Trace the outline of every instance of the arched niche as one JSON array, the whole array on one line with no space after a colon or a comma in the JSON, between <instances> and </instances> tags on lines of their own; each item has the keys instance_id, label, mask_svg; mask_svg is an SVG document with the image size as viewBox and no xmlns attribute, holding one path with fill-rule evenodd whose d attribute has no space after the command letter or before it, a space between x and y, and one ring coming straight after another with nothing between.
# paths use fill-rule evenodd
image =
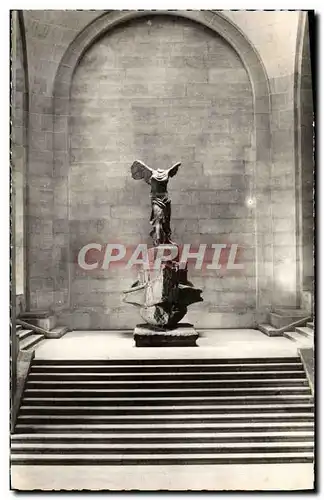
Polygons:
<instances>
[{"instance_id":1,"label":"arched niche","mask_svg":"<svg viewBox=\"0 0 324 500\"><path fill-rule=\"evenodd\" d=\"M273 257L271 252L272 230L271 212L269 208L271 201L270 193L271 159L270 104L268 78L263 64L255 48L243 33L230 21L223 14L210 11L110 11L99 17L78 34L66 51L59 65L54 83L53 94L54 133L53 138L54 160L54 177L64 189L64 179L68 177L69 167L69 149L68 138L70 107L70 92L73 76L80 60L88 49L107 32L117 26L136 18L155 15L173 16L187 18L208 28L216 34L226 40L239 56L249 76L253 92L254 120L254 131L250 147L246 154L245 160L254 172L256 199L255 222L256 256L256 322L265 318L271 304L271 291L273 267ZM67 294L67 298L64 308L69 309L69 272L67 263L66 272L61 281ZM58 188L54 201L55 206L60 206L62 197ZM66 217L68 217L68 207L66 207Z\"/></svg>"}]
</instances>

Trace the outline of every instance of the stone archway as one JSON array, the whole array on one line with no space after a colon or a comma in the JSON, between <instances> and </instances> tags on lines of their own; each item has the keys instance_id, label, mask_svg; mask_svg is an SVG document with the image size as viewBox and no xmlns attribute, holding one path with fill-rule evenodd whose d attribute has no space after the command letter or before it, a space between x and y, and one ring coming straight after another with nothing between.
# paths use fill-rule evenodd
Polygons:
<instances>
[{"instance_id":1,"label":"stone archway","mask_svg":"<svg viewBox=\"0 0 324 500\"><path fill-rule=\"evenodd\" d=\"M271 302L271 289L273 266L273 258L271 252L272 225L269 211L270 199L269 191L271 164L270 123L270 105L268 81L264 67L255 49L240 31L220 13L204 11L163 11L159 12L141 11L118 12L114 11L105 14L86 27L74 40L64 55L57 72L53 90L54 104L54 176L56 180L56 188L54 202L55 206L54 211L68 218L69 206L69 195L66 188L70 162L68 138L70 107L70 95L72 79L79 61L91 46L106 33L117 26L133 19L148 16L162 15L188 19L208 28L227 41L239 56L249 76L253 93L254 128L251 147L247 150L244 159L245 163L254 175L257 209L255 213L256 265L256 308L255 321L263 320ZM70 307L70 251L66 251L58 267L60 288L66 296L62 309ZM70 246L70 240L57 232L53 237L62 239Z\"/></svg>"}]
</instances>

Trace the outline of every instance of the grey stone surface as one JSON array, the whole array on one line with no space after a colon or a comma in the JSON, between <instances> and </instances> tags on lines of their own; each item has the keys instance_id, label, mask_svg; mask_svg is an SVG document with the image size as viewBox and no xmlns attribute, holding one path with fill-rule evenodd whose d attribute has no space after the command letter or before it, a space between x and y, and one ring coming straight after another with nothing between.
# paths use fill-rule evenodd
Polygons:
<instances>
[{"instance_id":1,"label":"grey stone surface","mask_svg":"<svg viewBox=\"0 0 324 500\"><path fill-rule=\"evenodd\" d=\"M183 166L183 175L173 178L170 193L174 209L172 228L178 242L190 242L195 234L201 243L230 232L221 221L210 229L207 220L211 209L203 210L209 203L222 204L238 221L239 230L249 232L251 226L245 219L245 193L248 186L242 181L240 157L243 146L248 145L253 116L251 89L246 72L234 52L218 38L188 21L180 20L175 24L170 18L152 20L152 32L142 20L132 22L125 28L120 28L102 39L100 44L93 47L82 60L73 79L71 107L72 116L71 143L73 150L70 201L70 215L79 224L70 229L74 249L80 248L88 238L98 238L96 219L104 218L104 229L101 235L135 244L143 241L149 229L145 204L147 188L136 185L136 190L125 181L126 172L134 158L138 157L153 167L166 168L175 157L181 159ZM109 304L108 298L97 294L92 297L85 292L72 299L75 306L84 306L88 299L92 306ZM89 181L96 195L107 200L106 204L88 203ZM190 59L205 53L203 64L196 68L189 65ZM217 77L224 61L228 61L228 68L220 81ZM142 50L140 62L138 52L133 51L134 39ZM93 216L93 231L84 223ZM95 169L95 176L89 179L89 168ZM110 314L111 324L116 324L116 319ZM111 297L111 306L116 307L116 301ZM160 41L168 38L167 46ZM188 60L180 59L184 52ZM208 128L208 135L200 133ZM154 49L159 57L153 58ZM206 217L206 224L199 220ZM118 107L113 101L118 98ZM223 85L224 77L228 85ZM237 188L244 190L238 194Z\"/></svg>"},{"instance_id":2,"label":"grey stone surface","mask_svg":"<svg viewBox=\"0 0 324 500\"><path fill-rule=\"evenodd\" d=\"M299 351L307 376L313 395L314 393L314 385L315 371L315 367L314 348L300 348Z\"/></svg>"},{"instance_id":3,"label":"grey stone surface","mask_svg":"<svg viewBox=\"0 0 324 500\"><path fill-rule=\"evenodd\" d=\"M16 388L13 400L13 404L11 410L11 422L12 428L14 428L17 416L19 410L24 389L26 380L29 372L30 366L35 354L36 353L32 350L28 351L19 351L18 355L17 364L17 377Z\"/></svg>"},{"instance_id":4,"label":"grey stone surface","mask_svg":"<svg viewBox=\"0 0 324 500\"><path fill-rule=\"evenodd\" d=\"M125 466L94 466L90 468L86 466L58 466L54 467L42 466L12 466L12 484L16 490L29 490L33 489L48 490L49 483L52 489L80 490L79 489L89 490L134 491L134 490L147 491L165 490L176 491L181 490L200 491L239 490L265 490L269 491L278 490L308 490L313 493L314 485L314 464L244 464L238 465L234 464L226 465L218 465L188 466L175 465L167 466L127 466L127 475L125 475ZM233 486L233 477L235 477L235 483Z\"/></svg>"}]
</instances>

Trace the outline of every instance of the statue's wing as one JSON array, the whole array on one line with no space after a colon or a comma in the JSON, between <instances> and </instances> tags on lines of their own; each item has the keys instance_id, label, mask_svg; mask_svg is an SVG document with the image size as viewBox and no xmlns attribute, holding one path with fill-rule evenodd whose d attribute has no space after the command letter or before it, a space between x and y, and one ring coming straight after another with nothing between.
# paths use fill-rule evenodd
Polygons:
<instances>
[{"instance_id":1,"label":"statue's wing","mask_svg":"<svg viewBox=\"0 0 324 500\"><path fill-rule=\"evenodd\" d=\"M135 160L132 165L131 168L132 178L136 180L144 179L146 182L151 178L153 171L152 169L142 162L138 160Z\"/></svg>"},{"instance_id":2,"label":"statue's wing","mask_svg":"<svg viewBox=\"0 0 324 500\"><path fill-rule=\"evenodd\" d=\"M168 171L169 178L170 177L172 177L176 175L178 171L179 167L181 164L181 162L178 162L172 166Z\"/></svg>"}]
</instances>

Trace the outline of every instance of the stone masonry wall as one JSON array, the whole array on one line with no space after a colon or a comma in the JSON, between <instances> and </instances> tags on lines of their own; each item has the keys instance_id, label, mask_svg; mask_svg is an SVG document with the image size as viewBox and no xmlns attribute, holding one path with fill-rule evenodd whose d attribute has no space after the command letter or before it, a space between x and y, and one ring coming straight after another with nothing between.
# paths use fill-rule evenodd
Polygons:
<instances>
[{"instance_id":1,"label":"stone masonry wall","mask_svg":"<svg viewBox=\"0 0 324 500\"><path fill-rule=\"evenodd\" d=\"M100 15L100 11L27 10L23 12L25 24L27 44L27 55L29 71L29 161L28 184L28 212L26 220L28 237L27 244L29 273L28 290L31 309L46 310L59 308L64 302L65 294L61 290L59 267L60 254L66 244L66 239L61 238L60 245L56 245L55 233L61 226L62 214L56 212L54 208L54 192L57 188L53 175L53 103L52 94L55 75L60 61L66 49L79 32L96 17Z\"/></svg>"},{"instance_id":2,"label":"stone masonry wall","mask_svg":"<svg viewBox=\"0 0 324 500\"><path fill-rule=\"evenodd\" d=\"M274 282L273 291L273 305L288 306L297 306L297 291L296 232L297 216L296 209L296 186L295 163L295 135L294 112L294 74L270 78L272 113L272 183L271 188L273 227Z\"/></svg>"},{"instance_id":3,"label":"stone masonry wall","mask_svg":"<svg viewBox=\"0 0 324 500\"><path fill-rule=\"evenodd\" d=\"M252 325L255 306L255 274L254 215L245 202L253 195L253 174L245 166L245 150L250 146L253 127L252 91L248 76L239 58L226 42L207 29L190 21L160 16L133 21L112 31L90 48L80 62L74 76L71 92L70 165L69 185L71 261L75 262L78 251L87 243L123 243L131 245L149 242L149 187L143 182L135 182L130 175L130 165L137 158L156 168L168 168L177 160L183 161L178 175L168 183L172 201L172 215L173 239L179 243L235 243L244 248L243 258L245 266L243 271L190 270L190 276L195 284L203 289L204 303L189 307L188 320L201 327ZM76 327L101 328L131 328L141 319L136 309L121 302L121 290L133 284L131 272L121 269L84 271L73 265L71 273L71 304Z\"/></svg>"},{"instance_id":4,"label":"stone masonry wall","mask_svg":"<svg viewBox=\"0 0 324 500\"><path fill-rule=\"evenodd\" d=\"M27 90L26 85L22 41L19 23L15 13L15 19L12 23L12 27L15 37L12 62L15 79L12 90L11 115L12 125L11 136L12 142L11 146L12 156L12 184L14 192L15 206L15 254L16 295L24 295L25 252L24 229L25 179L26 172L27 150L26 136L27 130L26 101L26 94Z\"/></svg>"},{"instance_id":5,"label":"stone masonry wall","mask_svg":"<svg viewBox=\"0 0 324 500\"><path fill-rule=\"evenodd\" d=\"M300 97L301 117L301 159L302 201L302 240L303 262L303 289L313 291L314 269L314 220L313 215L314 207L313 205L314 187L314 130L313 126L314 118L311 65L310 56L310 44L308 23L306 21L306 27L304 37L301 71L301 93Z\"/></svg>"},{"instance_id":6,"label":"stone masonry wall","mask_svg":"<svg viewBox=\"0 0 324 500\"><path fill-rule=\"evenodd\" d=\"M296 306L298 301L297 292L297 266L296 233L297 216L296 209L295 146L294 90L295 78L295 60L298 20L300 15L299 11L248 12L247 11L225 12L247 35L260 53L269 77L271 105L272 153L271 196L272 203L269 209L272 214L273 234L271 244L269 240L269 252L273 251L273 267L272 304L280 306Z\"/></svg>"},{"instance_id":7,"label":"stone masonry wall","mask_svg":"<svg viewBox=\"0 0 324 500\"><path fill-rule=\"evenodd\" d=\"M270 78L285 76L291 74L295 71L295 62L296 42L298 23L300 11L269 10L265 11L261 10L252 11L242 10L232 11L223 11L223 14L237 25L249 39L260 55L266 70Z\"/></svg>"},{"instance_id":8,"label":"stone masonry wall","mask_svg":"<svg viewBox=\"0 0 324 500\"><path fill-rule=\"evenodd\" d=\"M29 176L28 227L29 238L28 253L30 279L28 284L31 307L39 309L53 308L58 311L65 308L69 301L69 242L67 173L59 170L59 162L56 157L56 172L53 171L53 101L52 96L54 79L60 60L71 42L86 25L102 14L102 11L24 11L29 68L30 106ZM271 194L273 202L269 209L273 216L273 240L269 237L269 262L274 255L273 283L269 282L269 290L273 289L272 300L269 292L269 301L292 305L296 302L296 245L295 236L296 218L295 207L294 140L290 122L293 111L293 94L296 40L299 12L241 11L222 12L234 22L252 42L258 51L269 76L271 92L273 138L272 159L272 179ZM169 187L174 202L174 192L180 191L180 176L189 163L184 161L182 169ZM232 217L234 205L215 205L221 218ZM181 199L187 198L185 211L186 219L195 211L195 204L188 197L188 193L182 192ZM148 186L136 183L136 194L140 189L143 194L143 202L147 202ZM210 279L208 287L218 293L212 296L213 304L222 307L216 303L220 292L215 289L215 280ZM217 312L210 315L214 327L222 324L219 320L224 317ZM240 326L245 326L252 318L245 314L238 319ZM104 281L94 278L93 290L102 286ZM155 161L150 156L151 150L147 149L146 162ZM85 315L85 327L91 323L91 316ZM227 276L226 288L231 280L236 284L237 279ZM216 280L216 286L222 288L224 279ZM173 227L177 232L176 213L175 208ZM54 199L62 200L62 204L54 205ZM196 276L194 280L198 286L200 277ZM199 164L203 159L198 159L191 164ZM223 59L218 57L217 62L223 64ZM71 316L68 310L67 315L62 321ZM150 228L146 224L145 235ZM236 298L242 292L236 290ZM242 214L247 209L241 206ZM186 233L180 230L181 238ZM222 77L222 81L232 83ZM230 137L235 141L236 134ZM142 214L144 209L137 208ZM178 81L178 90L182 87Z\"/></svg>"}]
</instances>

